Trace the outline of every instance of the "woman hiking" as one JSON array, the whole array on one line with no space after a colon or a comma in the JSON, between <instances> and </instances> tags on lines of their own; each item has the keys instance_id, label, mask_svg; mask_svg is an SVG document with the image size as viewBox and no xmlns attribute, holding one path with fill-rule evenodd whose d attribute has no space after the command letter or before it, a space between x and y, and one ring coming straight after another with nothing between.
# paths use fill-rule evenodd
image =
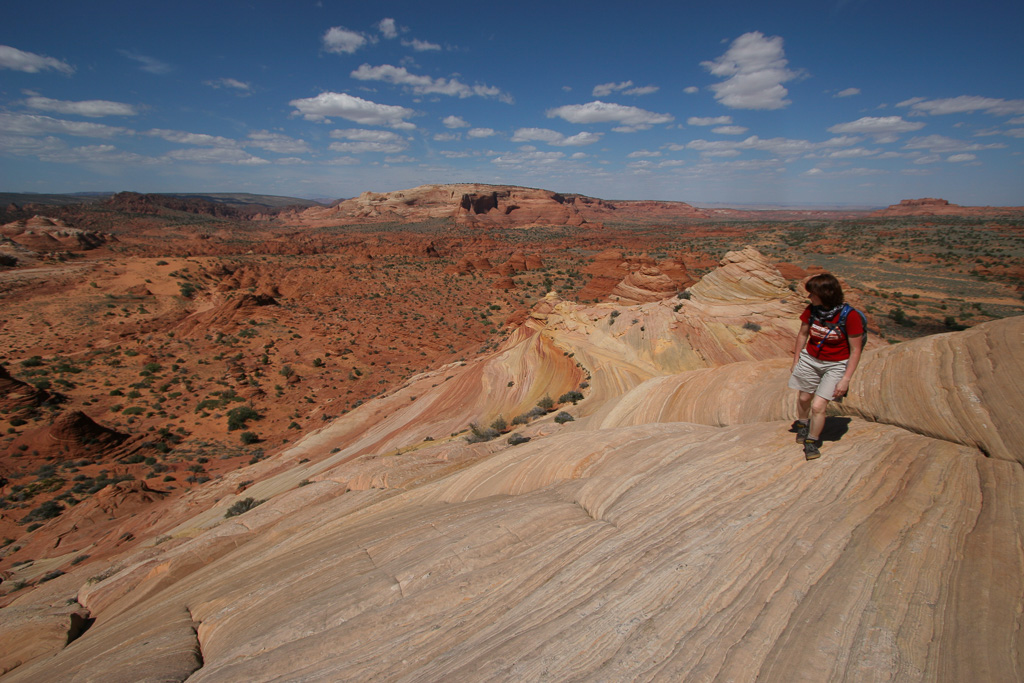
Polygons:
<instances>
[{"instance_id":1,"label":"woman hiking","mask_svg":"<svg viewBox=\"0 0 1024 683\"><path fill-rule=\"evenodd\" d=\"M799 391L797 404L798 418L794 425L797 435L797 443L803 444L806 460L820 458L820 438L829 401L842 399L848 392L851 380L860 360L865 332L863 317L844 305L843 291L837 279L828 272L812 276L804 285L811 303L800 315L801 326L796 339L792 372L788 386Z\"/></svg>"}]
</instances>

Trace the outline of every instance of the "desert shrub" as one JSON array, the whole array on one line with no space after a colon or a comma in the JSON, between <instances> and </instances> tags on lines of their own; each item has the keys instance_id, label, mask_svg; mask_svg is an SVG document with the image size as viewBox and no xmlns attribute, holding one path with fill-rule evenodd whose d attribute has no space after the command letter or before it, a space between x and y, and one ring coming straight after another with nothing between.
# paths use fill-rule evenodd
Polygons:
<instances>
[{"instance_id":1,"label":"desert shrub","mask_svg":"<svg viewBox=\"0 0 1024 683\"><path fill-rule=\"evenodd\" d=\"M491 423L490 427L495 430L499 432L505 432L508 428L508 422L500 415Z\"/></svg>"},{"instance_id":2,"label":"desert shrub","mask_svg":"<svg viewBox=\"0 0 1024 683\"><path fill-rule=\"evenodd\" d=\"M566 393L559 397L558 402L563 403L571 402L575 405L578 401L583 399L584 395L578 391L571 391Z\"/></svg>"},{"instance_id":3,"label":"desert shrub","mask_svg":"<svg viewBox=\"0 0 1024 683\"><path fill-rule=\"evenodd\" d=\"M265 502L264 500L257 500L251 497L250 497L237 501L230 506L225 513L224 517L228 518L242 514Z\"/></svg>"},{"instance_id":4,"label":"desert shrub","mask_svg":"<svg viewBox=\"0 0 1024 683\"><path fill-rule=\"evenodd\" d=\"M691 294L688 290L684 290L678 293L677 298L679 299L688 300L691 298Z\"/></svg>"},{"instance_id":5,"label":"desert shrub","mask_svg":"<svg viewBox=\"0 0 1024 683\"><path fill-rule=\"evenodd\" d=\"M528 442L531 438L517 433L512 435L507 439L507 443L513 446Z\"/></svg>"},{"instance_id":6,"label":"desert shrub","mask_svg":"<svg viewBox=\"0 0 1024 683\"><path fill-rule=\"evenodd\" d=\"M145 412L145 408L138 406L132 406L125 408L122 412L122 414L127 415L140 415Z\"/></svg>"},{"instance_id":7,"label":"desert shrub","mask_svg":"<svg viewBox=\"0 0 1024 683\"><path fill-rule=\"evenodd\" d=\"M27 368L30 367L36 367L41 366L43 362L40 356L36 355L29 358L25 360L21 361L20 365Z\"/></svg>"},{"instance_id":8,"label":"desert shrub","mask_svg":"<svg viewBox=\"0 0 1024 683\"><path fill-rule=\"evenodd\" d=\"M39 579L38 583L44 583L59 577L65 574L65 572L58 570L54 570L44 575Z\"/></svg>"},{"instance_id":9,"label":"desert shrub","mask_svg":"<svg viewBox=\"0 0 1024 683\"><path fill-rule=\"evenodd\" d=\"M554 421L559 424L562 424L567 422L574 421L573 416L566 412L562 411L557 414L554 418Z\"/></svg>"},{"instance_id":10,"label":"desert shrub","mask_svg":"<svg viewBox=\"0 0 1024 683\"><path fill-rule=\"evenodd\" d=\"M246 428L248 420L257 420L262 418L261 414L249 406L242 406L230 410L227 415L228 419L228 431L232 431Z\"/></svg>"},{"instance_id":11,"label":"desert shrub","mask_svg":"<svg viewBox=\"0 0 1024 683\"><path fill-rule=\"evenodd\" d=\"M71 562L71 566L74 566L90 558L90 555L86 554L82 554L75 557Z\"/></svg>"},{"instance_id":12,"label":"desert shrub","mask_svg":"<svg viewBox=\"0 0 1024 683\"><path fill-rule=\"evenodd\" d=\"M465 437L466 441L469 443L477 443L489 441L500 435L500 432L493 428L482 428L478 425L474 423L470 423L469 428L471 433Z\"/></svg>"},{"instance_id":13,"label":"desert shrub","mask_svg":"<svg viewBox=\"0 0 1024 683\"><path fill-rule=\"evenodd\" d=\"M743 324L743 328L750 331L757 332L761 330L761 326L753 321L748 321Z\"/></svg>"},{"instance_id":14,"label":"desert shrub","mask_svg":"<svg viewBox=\"0 0 1024 683\"><path fill-rule=\"evenodd\" d=\"M550 396L546 395L537 402L537 407L542 409L546 412L549 412L554 409L554 401Z\"/></svg>"},{"instance_id":15,"label":"desert shrub","mask_svg":"<svg viewBox=\"0 0 1024 683\"><path fill-rule=\"evenodd\" d=\"M256 443L260 440L257 434L253 432L249 431L245 431L240 434L240 439L243 444L248 445Z\"/></svg>"},{"instance_id":16,"label":"desert shrub","mask_svg":"<svg viewBox=\"0 0 1024 683\"><path fill-rule=\"evenodd\" d=\"M64 508L56 500L50 500L43 503L34 509L27 515L20 520L20 523L26 523L55 518L63 512Z\"/></svg>"}]
</instances>

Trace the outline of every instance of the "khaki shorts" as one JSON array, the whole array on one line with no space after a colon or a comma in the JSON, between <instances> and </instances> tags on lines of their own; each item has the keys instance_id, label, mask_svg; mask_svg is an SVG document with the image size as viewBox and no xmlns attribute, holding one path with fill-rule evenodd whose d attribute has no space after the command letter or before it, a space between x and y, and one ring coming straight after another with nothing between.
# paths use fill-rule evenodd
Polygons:
<instances>
[{"instance_id":1,"label":"khaki shorts","mask_svg":"<svg viewBox=\"0 0 1024 683\"><path fill-rule=\"evenodd\" d=\"M827 400L833 400L836 386L845 374L848 360L836 361L821 361L811 356L807 351L802 350L797 364L792 373L788 384L789 388L816 395Z\"/></svg>"}]
</instances>

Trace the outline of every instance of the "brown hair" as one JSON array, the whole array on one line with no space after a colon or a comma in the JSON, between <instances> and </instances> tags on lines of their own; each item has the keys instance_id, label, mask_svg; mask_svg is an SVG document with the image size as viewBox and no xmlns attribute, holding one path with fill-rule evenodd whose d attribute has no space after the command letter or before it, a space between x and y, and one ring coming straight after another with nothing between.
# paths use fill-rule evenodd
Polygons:
<instances>
[{"instance_id":1,"label":"brown hair","mask_svg":"<svg viewBox=\"0 0 1024 683\"><path fill-rule=\"evenodd\" d=\"M841 285L835 276L829 273L821 273L810 278L804 285L807 292L816 296L820 299L824 308L830 309L840 305L844 302L844 297Z\"/></svg>"}]
</instances>

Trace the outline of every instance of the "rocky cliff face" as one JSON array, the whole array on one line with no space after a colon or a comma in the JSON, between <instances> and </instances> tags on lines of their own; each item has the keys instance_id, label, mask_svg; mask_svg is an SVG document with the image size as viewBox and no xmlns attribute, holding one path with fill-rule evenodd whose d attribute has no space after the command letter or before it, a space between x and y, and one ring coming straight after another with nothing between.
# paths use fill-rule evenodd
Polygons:
<instances>
[{"instance_id":1,"label":"rocky cliff face","mask_svg":"<svg viewBox=\"0 0 1024 683\"><path fill-rule=\"evenodd\" d=\"M59 575L0 610L6 681L81 680L464 680L1015 680L1024 666L1019 628L1024 592L1024 437L1017 418L1024 404L1016 379L1024 374L1024 319L1014 318L888 347L872 339L848 400L832 408L822 460L806 463L789 430L793 398L785 383L801 300L758 252L746 250L727 255L719 268L690 289L690 296L628 305L584 305L548 297L500 350L423 375L308 435L287 451L159 508L158 493L124 492L123 496L151 496L148 525L131 528L161 542ZM546 395L575 420L559 422L543 411L514 425L520 446L501 437L472 444L458 434L468 424L526 415ZM224 518L230 506L246 497L267 501L240 516ZM576 405L561 394L574 388L585 395Z\"/></svg>"}]
</instances>

